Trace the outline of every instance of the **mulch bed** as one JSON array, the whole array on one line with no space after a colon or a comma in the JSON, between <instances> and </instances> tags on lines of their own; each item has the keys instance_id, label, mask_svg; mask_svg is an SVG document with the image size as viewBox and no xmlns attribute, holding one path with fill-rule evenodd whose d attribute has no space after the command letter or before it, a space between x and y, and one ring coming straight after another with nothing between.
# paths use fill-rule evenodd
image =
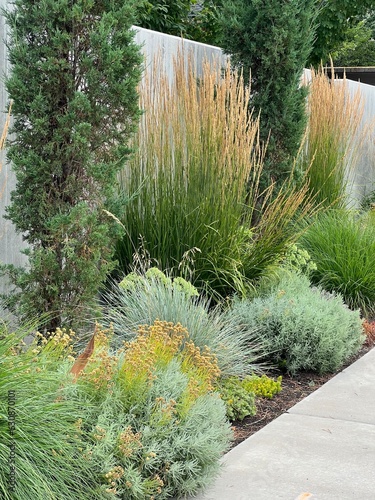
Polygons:
<instances>
[{"instance_id":1,"label":"mulch bed","mask_svg":"<svg viewBox=\"0 0 375 500\"><path fill-rule=\"evenodd\" d=\"M276 377L282 374L282 389L280 393L276 395L271 399L263 398L257 398L256 404L257 410L257 414L251 417L247 417L242 421L237 421L233 422L234 438L232 445L234 447L282 414L286 412L293 406L300 401L316 390L338 373L368 352L375 344L373 342L364 345L357 355L352 358L336 373L324 375L318 375L313 372L302 372L293 377L278 372L274 372L269 376Z\"/></svg>"}]
</instances>

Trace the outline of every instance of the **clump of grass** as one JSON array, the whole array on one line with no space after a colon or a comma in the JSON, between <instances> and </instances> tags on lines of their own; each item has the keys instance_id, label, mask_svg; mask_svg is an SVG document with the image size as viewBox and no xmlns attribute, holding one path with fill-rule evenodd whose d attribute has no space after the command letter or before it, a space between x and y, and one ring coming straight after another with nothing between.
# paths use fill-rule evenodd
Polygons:
<instances>
[{"instance_id":1,"label":"clump of grass","mask_svg":"<svg viewBox=\"0 0 375 500\"><path fill-rule=\"evenodd\" d=\"M61 355L66 346L64 333L40 346L36 341L28 348L22 344L22 338L31 332L23 328L14 334L8 333L6 326L2 325L0 331L0 498L7 500L13 499L40 498L56 499L67 498L98 499L102 497L96 488L90 465L80 451L85 445L76 431L76 421L83 416L91 404L87 401L84 409L80 400L68 398L66 392L71 384L63 367ZM10 449L14 449L15 482L10 482ZM9 390L14 394L14 417L10 420L8 404Z\"/></svg>"},{"instance_id":2,"label":"clump of grass","mask_svg":"<svg viewBox=\"0 0 375 500\"><path fill-rule=\"evenodd\" d=\"M303 234L300 240L301 246L307 250L317 267L311 274L312 281L320 285L327 290L340 293L350 308L355 309L359 308L365 316L371 316L375 310L375 221L374 212L371 211L362 215L342 210L331 210L326 213L319 215L315 221Z\"/></svg>"},{"instance_id":3,"label":"clump of grass","mask_svg":"<svg viewBox=\"0 0 375 500\"><path fill-rule=\"evenodd\" d=\"M191 60L186 64L179 57L174 64L174 81L170 83L166 75L161 74L156 59L152 73L147 75L140 90L142 107L145 111L141 121L137 144L137 152L121 176L122 189L128 196L137 191L139 195L125 207L124 223L127 234L118 249L118 256L123 270L129 270L141 234L148 252L162 269L176 269L186 252L194 248L200 249L194 255L193 283L199 286L209 283L211 288L222 293L232 287L236 281L241 281L241 235L239 231L240 220L246 225L251 215L251 201L257 188L262 165L262 153L258 140L258 119L248 112L249 90L244 87L241 76L227 68L223 78L220 77L220 67L204 63L200 80Z\"/></svg>"},{"instance_id":4,"label":"clump of grass","mask_svg":"<svg viewBox=\"0 0 375 500\"><path fill-rule=\"evenodd\" d=\"M139 276L130 287L113 286L104 296L103 320L106 325L112 324L116 335L113 341L133 339L140 325L151 324L157 319L180 324L188 330L191 339L197 347L202 349L206 346L214 353L218 360L220 371L226 376L235 375L244 376L260 369L259 358L264 357L264 353L261 343L256 340L256 329L248 329L243 327L236 322L231 322L218 306L213 308L207 300L201 297L193 297L186 293L186 288L174 287L174 282L166 283L157 276L153 275L146 277Z\"/></svg>"},{"instance_id":5,"label":"clump of grass","mask_svg":"<svg viewBox=\"0 0 375 500\"><path fill-rule=\"evenodd\" d=\"M259 142L259 119L249 112L250 89L245 87L241 75L227 68L223 76L219 67L205 63L200 78L190 59L187 65L182 57L175 61L173 82L160 71L157 59L151 73L147 75L140 89L141 106L145 111L141 121L134 157L122 173L120 180L124 197L130 199L133 192L139 193L125 206L123 222L127 234L118 246L117 257L124 272L130 271L141 240L142 254L147 255L147 260L172 273L178 272L199 288L207 289L214 298L225 297L228 293L244 289L246 280L256 278L283 253L294 234L294 218L298 209L303 216L310 208L306 187L295 189L289 181L284 184L275 200L271 201L272 185L262 197L264 202L255 218L254 207L259 205L259 179L263 166L264 151ZM190 266L182 265L189 253ZM259 222L254 229L253 222L256 218Z\"/></svg>"},{"instance_id":6,"label":"clump of grass","mask_svg":"<svg viewBox=\"0 0 375 500\"><path fill-rule=\"evenodd\" d=\"M326 206L344 207L347 203L347 196L350 188L349 184L350 174L356 163L360 141L358 134L359 128L363 113L364 105L359 91L352 97L349 92L345 77L342 81L329 80L322 67L317 71L312 70L308 106L309 115L306 145L303 161L308 168L308 174L310 190L315 196L316 201Z\"/></svg>"},{"instance_id":7,"label":"clump of grass","mask_svg":"<svg viewBox=\"0 0 375 500\"><path fill-rule=\"evenodd\" d=\"M314 201L310 193L305 179L299 188L292 183L292 175L281 187L274 198L266 197L260 209L260 214L258 222L253 230L251 239L245 245L243 261L244 274L252 281L257 280L268 273L287 253L290 247L298 238L301 232L301 223L319 211L319 206L314 209Z\"/></svg>"}]
</instances>

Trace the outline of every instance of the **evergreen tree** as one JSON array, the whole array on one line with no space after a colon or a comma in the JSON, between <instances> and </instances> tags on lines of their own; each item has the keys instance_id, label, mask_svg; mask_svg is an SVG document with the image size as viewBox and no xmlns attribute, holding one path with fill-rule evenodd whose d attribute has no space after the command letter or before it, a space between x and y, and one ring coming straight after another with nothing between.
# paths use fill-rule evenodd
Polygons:
<instances>
[{"instance_id":1,"label":"evergreen tree","mask_svg":"<svg viewBox=\"0 0 375 500\"><path fill-rule=\"evenodd\" d=\"M297 153L306 122L305 99L307 90L300 85L303 69L312 47L314 30L313 23L316 13L315 0L296 0L292 1L268 0L233 0L224 4L221 23L223 35L221 45L227 53L231 55L234 65L242 69L246 83L250 80L252 95L251 105L260 116L261 139L265 142L269 139L265 167L265 185L271 180L281 181L292 168L294 158Z\"/></svg>"},{"instance_id":2,"label":"evergreen tree","mask_svg":"<svg viewBox=\"0 0 375 500\"><path fill-rule=\"evenodd\" d=\"M15 139L10 144L8 156L16 176L16 187L6 214L29 245L27 253L29 260L27 269L4 266L15 289L6 304L22 318L47 313L51 316L46 328L50 331L61 326L76 327L83 323L86 307L94 305L99 288L112 268L111 257L113 250L111 240L116 231L115 224L106 211L116 188L116 175L129 153L128 141L136 126L139 113L136 89L141 73L141 56L132 31L134 4L127 0L15 0L12 8L5 13L10 33L8 44L11 73L6 80L6 87L13 105Z\"/></svg>"}]
</instances>

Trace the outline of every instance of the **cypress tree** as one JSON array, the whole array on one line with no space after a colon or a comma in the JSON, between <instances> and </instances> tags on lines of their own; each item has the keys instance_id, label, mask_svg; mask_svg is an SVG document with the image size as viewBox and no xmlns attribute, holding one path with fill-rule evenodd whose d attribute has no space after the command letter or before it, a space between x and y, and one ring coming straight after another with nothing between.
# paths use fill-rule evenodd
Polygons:
<instances>
[{"instance_id":1,"label":"cypress tree","mask_svg":"<svg viewBox=\"0 0 375 500\"><path fill-rule=\"evenodd\" d=\"M260 115L260 138L265 142L269 139L264 171L267 185L271 179L281 182L292 168L294 158L298 151L306 123L305 99L307 90L300 85L304 66L312 49L314 31L313 22L317 12L315 0L233 0L224 3L221 22L223 35L221 45L226 53L230 54L234 65L243 70L245 82L251 84L252 97L251 105Z\"/></svg>"},{"instance_id":2,"label":"cypress tree","mask_svg":"<svg viewBox=\"0 0 375 500\"><path fill-rule=\"evenodd\" d=\"M50 317L46 329L50 331L62 326L77 328L85 318L84 310L95 304L98 290L113 265L111 261L115 224L106 211L114 194L117 173L122 167L129 152L128 141L136 127L139 113L136 88L141 75L141 56L132 31L134 4L128 0L15 0L12 8L4 12L9 28L8 52L12 70L6 81L6 88L13 103L14 137L7 152L16 176L16 188L12 193L7 215L28 244L28 267L3 266L15 287L6 304L22 318L48 313Z\"/></svg>"}]
</instances>

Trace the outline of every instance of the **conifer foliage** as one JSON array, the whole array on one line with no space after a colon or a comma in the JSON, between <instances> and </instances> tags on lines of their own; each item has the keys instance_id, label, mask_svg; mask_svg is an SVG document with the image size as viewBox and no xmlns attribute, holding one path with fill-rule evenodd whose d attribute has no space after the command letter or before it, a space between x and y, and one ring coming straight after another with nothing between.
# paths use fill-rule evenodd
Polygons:
<instances>
[{"instance_id":1,"label":"conifer foliage","mask_svg":"<svg viewBox=\"0 0 375 500\"><path fill-rule=\"evenodd\" d=\"M12 71L5 84L13 102L14 138L7 153L16 176L16 187L12 194L7 216L29 245L27 270L10 266L6 269L17 292L7 303L22 317L47 312L53 316L47 327L52 330L61 325L76 326L83 317L84 308L94 302L99 288L111 267L111 238L115 230L105 208L111 200L116 184L116 176L129 152L127 141L136 127L139 110L136 89L141 73L141 57L131 29L134 6L131 0L15 0L12 7L5 14L9 29L8 50Z\"/></svg>"},{"instance_id":2,"label":"conifer foliage","mask_svg":"<svg viewBox=\"0 0 375 500\"><path fill-rule=\"evenodd\" d=\"M304 66L312 49L314 30L314 20L317 13L315 0L297 0L291 1L269 0L232 0L225 3L222 12L222 37L221 46L229 53L234 64L242 69L246 83L250 80L252 95L251 105L260 115L261 138L266 142L270 137L264 172L274 180L282 180L293 165L293 159L298 151L306 122L305 104L306 90L300 84Z\"/></svg>"}]
</instances>

